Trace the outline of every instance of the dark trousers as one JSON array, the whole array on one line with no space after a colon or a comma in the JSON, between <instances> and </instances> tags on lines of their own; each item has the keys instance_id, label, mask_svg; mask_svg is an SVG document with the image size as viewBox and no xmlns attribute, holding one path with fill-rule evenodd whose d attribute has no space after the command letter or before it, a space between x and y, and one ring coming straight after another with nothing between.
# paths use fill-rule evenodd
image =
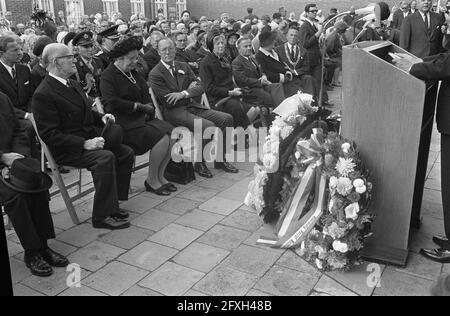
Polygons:
<instances>
[{"instance_id":1,"label":"dark trousers","mask_svg":"<svg viewBox=\"0 0 450 316\"><path fill-rule=\"evenodd\" d=\"M216 127L222 130L223 140L222 144L225 144L226 138L226 127L233 127L233 117L229 114L218 111L193 107L183 107L164 112L164 117L168 122L175 126L183 126L188 128L192 132L194 132L194 126L195 120L201 120L202 126L202 135L201 139L203 140L202 147L203 149L209 143L210 143L212 139L203 139L203 134L206 129Z\"/></svg>"},{"instance_id":2,"label":"dark trousers","mask_svg":"<svg viewBox=\"0 0 450 316\"><path fill-rule=\"evenodd\" d=\"M58 162L59 164L78 168L88 169L92 174L95 190L93 213L93 220L102 220L119 211L119 206L118 201L124 201L128 200L128 195L130 184L131 174L134 162L134 153L132 149L125 145L121 145L111 150L105 150L85 151L82 156L72 159L65 159Z\"/></svg>"},{"instance_id":3,"label":"dark trousers","mask_svg":"<svg viewBox=\"0 0 450 316\"><path fill-rule=\"evenodd\" d=\"M447 238L450 238L450 135L441 134L441 171L442 199L443 205L444 221L445 231Z\"/></svg>"},{"instance_id":4,"label":"dark trousers","mask_svg":"<svg viewBox=\"0 0 450 316\"><path fill-rule=\"evenodd\" d=\"M315 83L316 86L319 92L317 94L319 97L320 93L320 89L322 77L322 68L321 64L317 64L319 65L312 66L311 69L311 74L314 79ZM325 88L323 90L323 102L328 102L328 94Z\"/></svg>"},{"instance_id":5,"label":"dark trousers","mask_svg":"<svg viewBox=\"0 0 450 316\"><path fill-rule=\"evenodd\" d=\"M243 102L237 98L231 98L226 101L221 103L217 110L230 114L233 118L234 126L235 128L240 127L244 128L244 130L251 124L247 115L248 111L254 106Z\"/></svg>"},{"instance_id":6,"label":"dark trousers","mask_svg":"<svg viewBox=\"0 0 450 316\"><path fill-rule=\"evenodd\" d=\"M20 119L19 122L20 127L26 131L30 144L29 143L31 157L39 160L41 159L39 149L38 151L37 141L36 137L37 137L35 130L30 120Z\"/></svg>"},{"instance_id":7,"label":"dark trousers","mask_svg":"<svg viewBox=\"0 0 450 316\"><path fill-rule=\"evenodd\" d=\"M20 193L13 191L0 182L0 202L4 205L5 211L9 218L25 251L29 253L34 252L47 246L47 240L55 238L54 226L49 207L50 196L48 191L36 194Z\"/></svg>"},{"instance_id":8,"label":"dark trousers","mask_svg":"<svg viewBox=\"0 0 450 316\"><path fill-rule=\"evenodd\" d=\"M251 88L250 93L245 100L253 104L254 103L260 106L271 107L275 107L280 105L286 98L284 89L283 88L283 84L279 83L275 83L259 88Z\"/></svg>"}]
</instances>

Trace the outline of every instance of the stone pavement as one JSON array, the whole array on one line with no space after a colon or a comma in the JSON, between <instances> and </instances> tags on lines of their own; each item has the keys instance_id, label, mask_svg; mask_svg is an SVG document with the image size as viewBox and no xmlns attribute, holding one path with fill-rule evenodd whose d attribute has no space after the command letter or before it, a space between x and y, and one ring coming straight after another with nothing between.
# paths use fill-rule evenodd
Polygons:
<instances>
[{"instance_id":1,"label":"stone pavement","mask_svg":"<svg viewBox=\"0 0 450 316\"><path fill-rule=\"evenodd\" d=\"M83 223L76 228L72 223L61 198L54 198L51 205L58 237L49 245L81 266L81 287L68 288L66 280L72 280L71 273L63 269L57 269L52 277L46 279L32 276L23 263L23 250L14 232L8 232L8 244L15 295L110 296L124 295L217 296L269 296L276 295L291 296L346 296L429 295L430 288L442 273L450 273L450 265L445 266L425 260L418 253L421 247L435 247L431 242L432 234L443 232L442 209L440 194L440 171L439 138L436 133L433 138L423 209L424 220L422 230L414 232L411 242L411 254L407 269L365 264L345 273L322 273L301 258L294 250L278 250L256 245L258 237L273 235L273 228L264 224L255 212L243 205L248 184L252 179L253 163L236 163L241 172L236 176L213 170L215 177L207 180L199 179L186 186L179 186L179 192L169 198L162 198L144 191L145 170L135 173L132 180L133 195L122 207L132 211L132 227L128 230L112 232L93 229L90 222L92 194L77 203L76 208ZM381 275L381 281L376 288L373 275ZM340 102L340 94L336 92L333 96L335 104ZM92 180L87 175L86 186ZM66 178L76 177L73 173Z\"/></svg>"}]
</instances>

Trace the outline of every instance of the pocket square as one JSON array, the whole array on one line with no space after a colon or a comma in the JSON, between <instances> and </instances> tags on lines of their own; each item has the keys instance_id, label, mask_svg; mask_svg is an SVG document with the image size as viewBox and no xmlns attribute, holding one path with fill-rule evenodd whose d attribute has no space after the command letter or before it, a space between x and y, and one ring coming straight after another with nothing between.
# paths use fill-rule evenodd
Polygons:
<instances>
[{"instance_id":1,"label":"pocket square","mask_svg":"<svg viewBox=\"0 0 450 316\"><path fill-rule=\"evenodd\" d=\"M27 85L31 82L28 81L23 84L26 85Z\"/></svg>"}]
</instances>

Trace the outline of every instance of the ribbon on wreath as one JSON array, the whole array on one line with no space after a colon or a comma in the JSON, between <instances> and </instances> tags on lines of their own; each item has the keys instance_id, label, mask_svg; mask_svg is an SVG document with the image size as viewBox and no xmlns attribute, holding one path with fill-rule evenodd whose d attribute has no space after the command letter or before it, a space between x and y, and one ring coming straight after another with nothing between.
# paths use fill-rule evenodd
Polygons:
<instances>
[{"instance_id":1,"label":"ribbon on wreath","mask_svg":"<svg viewBox=\"0 0 450 316\"><path fill-rule=\"evenodd\" d=\"M322 173L321 167L323 163L322 152L322 146L324 142L324 137L322 129L313 129L313 133L310 139L300 141L297 145L297 149L306 158L301 162L308 166L301 180L297 185L281 216L277 226L277 238L261 237L256 243L266 245L276 248L280 248L284 249L296 247L304 241L309 233L316 225L322 216L325 203L325 197L327 180L327 176ZM314 202L304 216L302 216L313 189L315 191Z\"/></svg>"}]
</instances>

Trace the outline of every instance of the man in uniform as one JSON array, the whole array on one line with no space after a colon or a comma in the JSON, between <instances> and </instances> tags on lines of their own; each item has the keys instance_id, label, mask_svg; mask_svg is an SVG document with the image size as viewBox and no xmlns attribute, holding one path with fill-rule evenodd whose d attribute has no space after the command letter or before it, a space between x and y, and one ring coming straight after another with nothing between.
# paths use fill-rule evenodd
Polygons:
<instances>
[{"instance_id":1,"label":"man in uniform","mask_svg":"<svg viewBox=\"0 0 450 316\"><path fill-rule=\"evenodd\" d=\"M82 86L87 95L93 99L101 97L99 89L100 83L100 77L103 70L103 62L99 58L94 56L94 45L93 34L89 30L84 32L80 32L72 41L74 46L76 47L79 54L76 58L76 64L77 72L74 77Z\"/></svg>"},{"instance_id":2,"label":"man in uniform","mask_svg":"<svg viewBox=\"0 0 450 316\"><path fill-rule=\"evenodd\" d=\"M102 64L102 69L106 69L107 67L111 62L109 55L110 52L115 43L120 39L120 34L118 31L118 25L117 25L103 31L98 34L101 38L102 39L101 50L101 51L95 56L98 57Z\"/></svg>"}]
</instances>

